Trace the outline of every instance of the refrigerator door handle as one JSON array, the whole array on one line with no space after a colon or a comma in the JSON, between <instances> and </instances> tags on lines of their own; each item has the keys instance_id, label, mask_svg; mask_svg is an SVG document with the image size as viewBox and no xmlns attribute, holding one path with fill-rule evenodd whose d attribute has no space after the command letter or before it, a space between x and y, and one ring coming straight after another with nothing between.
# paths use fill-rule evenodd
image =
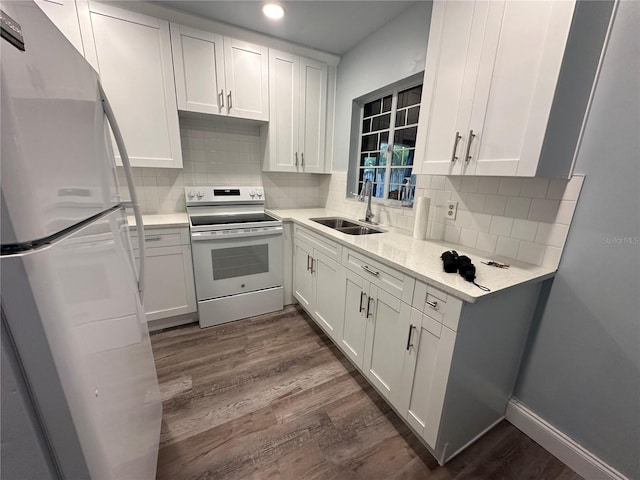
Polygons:
<instances>
[{"instance_id":1,"label":"refrigerator door handle","mask_svg":"<svg viewBox=\"0 0 640 480\"><path fill-rule=\"evenodd\" d=\"M131 199L131 204L134 214L138 236L139 257L138 280L137 278L139 296L142 304L143 302L145 287L146 261L145 247L144 228L143 223L132 174L130 162L121 132L111 106L100 82L98 82L99 91L102 101L104 111L109 123L118 149L120 153L125 175L129 190Z\"/></svg>"}]
</instances>

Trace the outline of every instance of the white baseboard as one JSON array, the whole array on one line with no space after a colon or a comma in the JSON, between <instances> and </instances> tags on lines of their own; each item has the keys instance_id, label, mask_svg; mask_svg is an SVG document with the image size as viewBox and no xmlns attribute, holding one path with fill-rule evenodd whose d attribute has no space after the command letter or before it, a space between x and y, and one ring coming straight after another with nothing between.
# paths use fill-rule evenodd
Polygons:
<instances>
[{"instance_id":1,"label":"white baseboard","mask_svg":"<svg viewBox=\"0 0 640 480\"><path fill-rule=\"evenodd\" d=\"M537 415L517 400L511 398L506 411L506 419L524 433L561 461L587 480L630 480L580 445L572 439Z\"/></svg>"}]
</instances>

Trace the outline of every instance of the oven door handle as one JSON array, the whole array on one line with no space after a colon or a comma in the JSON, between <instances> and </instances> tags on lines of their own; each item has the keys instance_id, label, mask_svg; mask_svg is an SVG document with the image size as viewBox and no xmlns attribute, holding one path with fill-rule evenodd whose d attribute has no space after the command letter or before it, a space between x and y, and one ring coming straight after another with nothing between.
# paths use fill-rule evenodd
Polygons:
<instances>
[{"instance_id":1,"label":"oven door handle","mask_svg":"<svg viewBox=\"0 0 640 480\"><path fill-rule=\"evenodd\" d=\"M191 233L191 237L192 241L212 241L229 239L234 238L243 238L261 236L267 236L280 235L284 232L282 227L277 227L267 231L245 232L237 232L226 234L218 234L215 232L195 232Z\"/></svg>"}]
</instances>

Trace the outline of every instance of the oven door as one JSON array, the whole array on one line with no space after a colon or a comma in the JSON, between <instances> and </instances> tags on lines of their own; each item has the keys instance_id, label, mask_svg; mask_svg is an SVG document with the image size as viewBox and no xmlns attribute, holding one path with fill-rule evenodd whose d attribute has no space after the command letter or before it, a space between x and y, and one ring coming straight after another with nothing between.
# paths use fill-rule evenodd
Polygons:
<instances>
[{"instance_id":1,"label":"oven door","mask_svg":"<svg viewBox=\"0 0 640 480\"><path fill-rule=\"evenodd\" d=\"M255 291L283 285L283 263L282 227L271 227L263 231L197 232L191 234L195 281L198 301L202 301L235 294Z\"/></svg>"}]
</instances>

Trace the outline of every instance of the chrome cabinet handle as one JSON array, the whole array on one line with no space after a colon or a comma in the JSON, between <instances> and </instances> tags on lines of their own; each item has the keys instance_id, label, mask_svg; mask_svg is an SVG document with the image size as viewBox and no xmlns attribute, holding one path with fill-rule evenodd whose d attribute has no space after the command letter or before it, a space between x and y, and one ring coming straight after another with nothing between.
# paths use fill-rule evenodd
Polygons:
<instances>
[{"instance_id":1,"label":"chrome cabinet handle","mask_svg":"<svg viewBox=\"0 0 640 480\"><path fill-rule=\"evenodd\" d=\"M151 237L145 237L145 241L149 241L150 242L154 241L158 241L162 240L162 237L160 236L155 236Z\"/></svg>"},{"instance_id":2,"label":"chrome cabinet handle","mask_svg":"<svg viewBox=\"0 0 640 480\"><path fill-rule=\"evenodd\" d=\"M224 91L225 90L221 89L219 94L220 106L222 108L224 108Z\"/></svg>"},{"instance_id":3,"label":"chrome cabinet handle","mask_svg":"<svg viewBox=\"0 0 640 480\"><path fill-rule=\"evenodd\" d=\"M295 152L295 166L298 167L298 152Z\"/></svg>"},{"instance_id":4,"label":"chrome cabinet handle","mask_svg":"<svg viewBox=\"0 0 640 480\"><path fill-rule=\"evenodd\" d=\"M311 270L310 269L310 257L311 256L307 255L307 271Z\"/></svg>"},{"instance_id":5,"label":"chrome cabinet handle","mask_svg":"<svg viewBox=\"0 0 640 480\"><path fill-rule=\"evenodd\" d=\"M473 130L470 130L469 135L469 139L467 145L466 153L465 158L465 162L469 162L471 158L470 151L472 142L476 135L473 132Z\"/></svg>"},{"instance_id":6,"label":"chrome cabinet handle","mask_svg":"<svg viewBox=\"0 0 640 480\"><path fill-rule=\"evenodd\" d=\"M368 273L373 275L377 277L380 275L380 272L371 270L367 265L361 265L361 268L367 272Z\"/></svg>"},{"instance_id":7,"label":"chrome cabinet handle","mask_svg":"<svg viewBox=\"0 0 640 480\"><path fill-rule=\"evenodd\" d=\"M367 298L366 292L362 291L361 292L359 306L359 313L362 313L364 309L362 305L362 302L363 298Z\"/></svg>"},{"instance_id":8,"label":"chrome cabinet handle","mask_svg":"<svg viewBox=\"0 0 640 480\"><path fill-rule=\"evenodd\" d=\"M455 136L453 150L451 160L451 162L455 162L459 158L456 154L459 142L462 137L459 131L455 133Z\"/></svg>"},{"instance_id":9,"label":"chrome cabinet handle","mask_svg":"<svg viewBox=\"0 0 640 480\"><path fill-rule=\"evenodd\" d=\"M438 303L436 301L432 302L426 301L425 303L431 307L437 310L438 308Z\"/></svg>"},{"instance_id":10,"label":"chrome cabinet handle","mask_svg":"<svg viewBox=\"0 0 640 480\"><path fill-rule=\"evenodd\" d=\"M301 156L301 167L305 166L304 165L304 154L302 151Z\"/></svg>"},{"instance_id":11,"label":"chrome cabinet handle","mask_svg":"<svg viewBox=\"0 0 640 480\"><path fill-rule=\"evenodd\" d=\"M406 350L408 351L411 346L412 348L413 344L411 342L413 329L417 327L414 327L416 326L410 325L410 327L407 340Z\"/></svg>"},{"instance_id":12,"label":"chrome cabinet handle","mask_svg":"<svg viewBox=\"0 0 640 480\"><path fill-rule=\"evenodd\" d=\"M231 90L230 90L227 96L228 106L229 111L232 107L232 94Z\"/></svg>"},{"instance_id":13,"label":"chrome cabinet handle","mask_svg":"<svg viewBox=\"0 0 640 480\"><path fill-rule=\"evenodd\" d=\"M367 301L366 316L366 318L369 318L371 313L371 301L374 300L372 297L369 297Z\"/></svg>"},{"instance_id":14,"label":"chrome cabinet handle","mask_svg":"<svg viewBox=\"0 0 640 480\"><path fill-rule=\"evenodd\" d=\"M314 264L315 260L312 256L311 259L311 267L310 271L312 275L314 272Z\"/></svg>"}]
</instances>

